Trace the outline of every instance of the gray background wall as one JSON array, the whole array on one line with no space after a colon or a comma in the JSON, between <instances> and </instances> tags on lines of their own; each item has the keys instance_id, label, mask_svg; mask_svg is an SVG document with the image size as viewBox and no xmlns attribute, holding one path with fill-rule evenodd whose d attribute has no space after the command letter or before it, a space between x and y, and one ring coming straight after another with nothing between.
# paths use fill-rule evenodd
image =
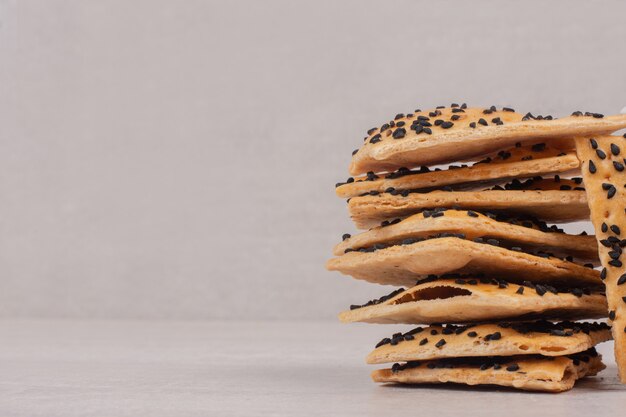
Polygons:
<instances>
[{"instance_id":1,"label":"gray background wall","mask_svg":"<svg viewBox=\"0 0 626 417\"><path fill-rule=\"evenodd\" d=\"M563 114L579 109L616 114L626 103L626 3L619 1L305 1L157 1L2 0L0 12L0 316L229 319L264 318L330 318L348 304L381 295L386 289L325 272L323 264L342 232L352 231L343 202L334 197L333 183L346 177L350 151L360 144L364 131L399 112L456 101L479 105L510 105L522 111Z\"/></svg>"}]
</instances>

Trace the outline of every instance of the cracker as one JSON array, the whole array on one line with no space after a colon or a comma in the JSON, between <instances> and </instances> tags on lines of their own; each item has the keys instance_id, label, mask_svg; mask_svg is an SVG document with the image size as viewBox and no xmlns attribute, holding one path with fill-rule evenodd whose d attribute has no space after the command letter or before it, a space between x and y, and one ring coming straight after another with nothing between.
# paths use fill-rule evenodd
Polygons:
<instances>
[{"instance_id":1,"label":"cracker","mask_svg":"<svg viewBox=\"0 0 626 417\"><path fill-rule=\"evenodd\" d=\"M577 380L586 376L593 376L605 368L600 356L594 349L585 352L573 355L554 357L542 357L536 356L499 358L447 359L434 361L420 362L411 362L403 365L398 364L390 369L375 370L372 374L373 382L386 383L425 384L454 383L472 385L496 385L510 387L530 391L563 392L571 389Z\"/></svg>"},{"instance_id":2,"label":"cracker","mask_svg":"<svg viewBox=\"0 0 626 417\"><path fill-rule=\"evenodd\" d=\"M444 326L438 325L416 328L403 334L398 332L390 338L386 338L380 341L377 346L367 357L366 362L370 364L428 360L458 357L533 355L560 356L582 352L611 339L610 327L604 323L580 323L570 322L552 323L545 320L535 322L521 322L460 326L448 325Z\"/></svg>"},{"instance_id":3,"label":"cracker","mask_svg":"<svg viewBox=\"0 0 626 417\"><path fill-rule=\"evenodd\" d=\"M615 340L615 355L621 381L626 384L626 273L625 258L621 257L622 247L626 246L626 181L625 162L626 152L626 138L616 136L601 136L593 139L581 138L577 140L577 152L582 164L581 168L587 192L592 222L595 228L600 250L600 259L604 267L605 282L609 311L609 317L613 317L613 336Z\"/></svg>"},{"instance_id":4,"label":"cracker","mask_svg":"<svg viewBox=\"0 0 626 417\"><path fill-rule=\"evenodd\" d=\"M409 115L397 115L394 121L369 131L363 146L353 155L349 170L353 176L369 172L389 172L404 166L408 168L424 165L440 164L462 160L485 154L497 149L502 149L513 146L517 142L525 143L553 139L571 138L575 135L593 135L613 132L626 126L626 114L606 117L580 116L572 116L554 120L541 119L526 117L514 112L493 109L448 107L430 111L416 112ZM428 120L418 121L419 118Z\"/></svg>"},{"instance_id":5,"label":"cracker","mask_svg":"<svg viewBox=\"0 0 626 417\"><path fill-rule=\"evenodd\" d=\"M547 251L562 257L570 255L584 261L598 262L598 249L595 236L581 235L569 235L556 228L550 228L542 222L527 220L518 220L500 221L477 212L453 210L446 210L433 213L428 211L413 215L399 222L377 227L354 236L346 238L334 248L333 253L339 257L346 252L371 247L377 244L396 244L411 238L424 238L437 233L447 232L464 234L469 241L478 238L492 238L507 242L511 246L518 246L522 249ZM436 217L431 216L436 213Z\"/></svg>"},{"instance_id":6,"label":"cracker","mask_svg":"<svg viewBox=\"0 0 626 417\"><path fill-rule=\"evenodd\" d=\"M574 151L563 152L563 150L543 144L544 146L531 145L515 147L490 156L471 166L463 165L459 166L454 165L445 170L430 170L426 167L413 171L406 169L387 174L376 175L371 173L367 176L348 179L348 182L337 184L336 193L339 197L348 198L362 195L371 191L383 192L391 188L398 190L413 190L435 188L452 185L465 184L473 184L556 173L573 172L579 168L579 161Z\"/></svg>"},{"instance_id":7,"label":"cracker","mask_svg":"<svg viewBox=\"0 0 626 417\"><path fill-rule=\"evenodd\" d=\"M384 193L351 198L348 202L348 209L351 217L357 227L363 229L375 226L386 220L406 217L426 209L441 207L466 209L482 211L505 212L531 216L553 222L563 222L581 220L588 218L589 210L585 192L580 190L485 190L481 191L433 191L426 193L410 193L406 196Z\"/></svg>"},{"instance_id":8,"label":"cracker","mask_svg":"<svg viewBox=\"0 0 626 417\"><path fill-rule=\"evenodd\" d=\"M343 322L394 323L417 324L444 323L463 323L493 320L523 319L548 318L568 319L581 318L599 318L606 317L606 297L600 292L585 290L560 290L572 292L562 292L546 285L538 284L518 285L501 281L486 282L486 280L441 279L422 283L382 300L375 300L364 306L351 306L351 309L340 313L338 318Z\"/></svg>"},{"instance_id":9,"label":"cracker","mask_svg":"<svg viewBox=\"0 0 626 417\"><path fill-rule=\"evenodd\" d=\"M547 258L516 251L484 243L479 243L456 237L445 237L426 240L408 244L392 246L370 252L349 252L342 256L330 259L326 265L327 269L349 275L355 278L384 285L409 286L430 274L439 275L455 273L466 274L483 274L490 277L496 277L518 282L526 280L539 283L560 283L570 285L601 285L600 272L591 268L557 258Z\"/></svg>"}]
</instances>

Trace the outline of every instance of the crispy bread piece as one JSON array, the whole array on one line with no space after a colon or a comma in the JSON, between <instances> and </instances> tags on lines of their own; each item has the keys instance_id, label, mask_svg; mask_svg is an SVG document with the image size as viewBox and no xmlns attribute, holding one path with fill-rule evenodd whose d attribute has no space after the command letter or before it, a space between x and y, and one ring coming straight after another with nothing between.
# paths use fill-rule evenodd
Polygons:
<instances>
[{"instance_id":1,"label":"crispy bread piece","mask_svg":"<svg viewBox=\"0 0 626 417\"><path fill-rule=\"evenodd\" d=\"M482 191L434 191L426 193L411 193L406 196L385 193L351 198L348 203L349 213L357 228L364 229L378 225L383 221L406 217L426 209L441 207L456 207L462 209L513 213L532 216L543 220L555 222L565 222L586 219L589 215L589 211L585 192L578 190L486 190Z\"/></svg>"},{"instance_id":2,"label":"crispy bread piece","mask_svg":"<svg viewBox=\"0 0 626 417\"><path fill-rule=\"evenodd\" d=\"M436 323L461 323L507 319L526 320L538 318L555 318L562 319L585 318L601 318L606 316L606 298L603 293L589 291L559 292L545 285L528 286L511 284L501 281L491 283L475 282L447 279L442 279L416 285L389 298L383 297L382 301L377 300L362 307L356 306L339 314L340 322L351 322L423 324Z\"/></svg>"},{"instance_id":3,"label":"crispy bread piece","mask_svg":"<svg viewBox=\"0 0 626 417\"><path fill-rule=\"evenodd\" d=\"M626 127L626 114L606 117L580 116L572 116L553 120L528 118L524 120L522 115L514 112L477 108L467 108L463 109L450 107L404 115L397 115L394 121L369 131L363 146L353 155L349 170L352 176L370 172L389 172L404 166L408 168L424 165L442 164L466 159L512 146L517 142L525 143L557 139L570 138L576 135L588 135L607 134Z\"/></svg>"},{"instance_id":4,"label":"crispy bread piece","mask_svg":"<svg viewBox=\"0 0 626 417\"><path fill-rule=\"evenodd\" d=\"M599 243L601 261L605 269L603 273L609 309L609 317L613 317L613 336L615 340L615 354L621 381L626 384L626 258L622 257L622 249L626 244L626 173L623 169L626 165L626 138L616 136L601 136L593 139L581 138L577 140L577 152L582 164L581 168L586 189L592 220Z\"/></svg>"},{"instance_id":5,"label":"crispy bread piece","mask_svg":"<svg viewBox=\"0 0 626 417\"><path fill-rule=\"evenodd\" d=\"M333 253L337 256L341 256L347 251L357 250L374 246L376 244L397 244L410 238L425 238L431 235L444 232L464 234L469 241L478 238L492 238L508 242L510 246L517 246L526 250L550 252L557 256L564 257L570 255L585 261L598 262L597 245L595 236L581 235L570 235L560 232L555 232L542 223L538 223L528 220L522 220L509 222L496 220L483 214L471 211L447 210L433 217L429 211L413 215L399 222L375 228L345 239L334 248ZM543 230L539 229L542 224Z\"/></svg>"},{"instance_id":6,"label":"crispy bread piece","mask_svg":"<svg viewBox=\"0 0 626 417\"><path fill-rule=\"evenodd\" d=\"M490 277L499 277L515 282L530 281L540 283L575 285L601 285L600 274L597 270L557 258L547 258L511 250L485 243L478 243L456 237L445 237L425 240L410 244L392 246L372 252L349 252L342 256L330 259L326 265L327 269L349 275L355 278L385 285L406 286L431 274L438 275L455 273L466 274L483 274Z\"/></svg>"},{"instance_id":7,"label":"crispy bread piece","mask_svg":"<svg viewBox=\"0 0 626 417\"><path fill-rule=\"evenodd\" d=\"M374 382L387 383L423 384L455 383L471 385L498 385L530 391L561 392L571 389L577 380L586 376L593 376L605 368L600 356L594 349L586 352L574 355L554 357L512 357L494 360L494 358L450 359L400 365L395 366L391 369L376 370L371 375Z\"/></svg>"},{"instance_id":8,"label":"crispy bread piece","mask_svg":"<svg viewBox=\"0 0 626 417\"><path fill-rule=\"evenodd\" d=\"M418 361L458 357L531 355L562 356L585 351L600 343L611 339L610 327L604 323L565 322L555 323L544 321L522 322L460 326L446 325L448 326L435 325L424 328L418 327L404 334L396 333L393 337L383 339L367 357L367 364L375 364L395 362Z\"/></svg>"},{"instance_id":9,"label":"crispy bread piece","mask_svg":"<svg viewBox=\"0 0 626 417\"><path fill-rule=\"evenodd\" d=\"M522 178L555 173L574 172L579 168L579 162L574 150L565 152L561 149L540 144L515 147L489 156L473 166L452 166L447 170L432 171L424 167L420 170L412 171L406 169L388 174L372 175L350 179L345 183L340 183L336 188L336 193L339 197L346 198L359 196L372 191L384 192L390 188L397 190L408 190L429 189L452 185L492 182L497 180L504 181L515 178Z\"/></svg>"}]
</instances>

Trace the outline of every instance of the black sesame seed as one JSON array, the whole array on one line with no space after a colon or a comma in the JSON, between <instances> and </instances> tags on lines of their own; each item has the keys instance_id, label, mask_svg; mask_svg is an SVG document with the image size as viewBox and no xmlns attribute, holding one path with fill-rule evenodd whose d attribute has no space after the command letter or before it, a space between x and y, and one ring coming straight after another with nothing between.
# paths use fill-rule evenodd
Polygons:
<instances>
[{"instance_id":1,"label":"black sesame seed","mask_svg":"<svg viewBox=\"0 0 626 417\"><path fill-rule=\"evenodd\" d=\"M589 163L589 172L593 174L596 173L597 170L595 165L593 161L590 160Z\"/></svg>"},{"instance_id":2,"label":"black sesame seed","mask_svg":"<svg viewBox=\"0 0 626 417\"><path fill-rule=\"evenodd\" d=\"M617 145L612 143L611 145L610 143L610 149L612 154L616 156L620 154L620 149Z\"/></svg>"},{"instance_id":3,"label":"black sesame seed","mask_svg":"<svg viewBox=\"0 0 626 417\"><path fill-rule=\"evenodd\" d=\"M515 112L515 110L511 108L507 107L503 107L502 110L506 112Z\"/></svg>"},{"instance_id":4,"label":"black sesame seed","mask_svg":"<svg viewBox=\"0 0 626 417\"><path fill-rule=\"evenodd\" d=\"M461 116L454 114L456 115L452 115L451 118L452 121L457 121L460 117Z\"/></svg>"},{"instance_id":5,"label":"black sesame seed","mask_svg":"<svg viewBox=\"0 0 626 417\"><path fill-rule=\"evenodd\" d=\"M510 372L514 372L520 369L518 364L513 364L508 366L507 366L506 370Z\"/></svg>"},{"instance_id":6,"label":"black sesame seed","mask_svg":"<svg viewBox=\"0 0 626 417\"><path fill-rule=\"evenodd\" d=\"M438 348L440 348L446 344L445 338L440 340L434 345Z\"/></svg>"},{"instance_id":7,"label":"black sesame seed","mask_svg":"<svg viewBox=\"0 0 626 417\"><path fill-rule=\"evenodd\" d=\"M524 288L525 287L521 286L517 289L516 293L519 294L523 294L524 290Z\"/></svg>"},{"instance_id":8,"label":"black sesame seed","mask_svg":"<svg viewBox=\"0 0 626 417\"><path fill-rule=\"evenodd\" d=\"M604 151L600 149L596 149L596 153L599 158L603 160L606 158L606 155Z\"/></svg>"},{"instance_id":9,"label":"black sesame seed","mask_svg":"<svg viewBox=\"0 0 626 417\"><path fill-rule=\"evenodd\" d=\"M428 344L428 340L429 339L425 338L423 339L419 342L419 346L420 344L421 346L426 344L427 342Z\"/></svg>"},{"instance_id":10,"label":"black sesame seed","mask_svg":"<svg viewBox=\"0 0 626 417\"><path fill-rule=\"evenodd\" d=\"M446 121L441 124L441 128L446 129L447 129L451 128L454 124L455 123L448 121Z\"/></svg>"},{"instance_id":11,"label":"black sesame seed","mask_svg":"<svg viewBox=\"0 0 626 417\"><path fill-rule=\"evenodd\" d=\"M401 127L401 128L396 129L393 133L393 138L396 139L404 138L406 133L406 129L405 129Z\"/></svg>"},{"instance_id":12,"label":"black sesame seed","mask_svg":"<svg viewBox=\"0 0 626 417\"><path fill-rule=\"evenodd\" d=\"M472 128L476 128L476 123L474 122L472 122L468 125Z\"/></svg>"},{"instance_id":13,"label":"black sesame seed","mask_svg":"<svg viewBox=\"0 0 626 417\"><path fill-rule=\"evenodd\" d=\"M606 279L607 271L607 269L605 268L603 268L600 274L600 278L603 280Z\"/></svg>"},{"instance_id":14,"label":"black sesame seed","mask_svg":"<svg viewBox=\"0 0 626 417\"><path fill-rule=\"evenodd\" d=\"M620 229L617 225L611 225L610 227L611 231L617 235L620 235L621 230Z\"/></svg>"},{"instance_id":15,"label":"black sesame seed","mask_svg":"<svg viewBox=\"0 0 626 417\"><path fill-rule=\"evenodd\" d=\"M351 236L351 235L347 233L342 235L342 240L344 240L344 241L350 238Z\"/></svg>"},{"instance_id":16,"label":"black sesame seed","mask_svg":"<svg viewBox=\"0 0 626 417\"><path fill-rule=\"evenodd\" d=\"M603 222L601 225L601 230L604 234L605 233L608 231L608 226L607 224Z\"/></svg>"},{"instance_id":17,"label":"black sesame seed","mask_svg":"<svg viewBox=\"0 0 626 417\"><path fill-rule=\"evenodd\" d=\"M595 139L591 138L589 141L591 145L591 146L593 149L597 149L598 147L597 141Z\"/></svg>"},{"instance_id":18,"label":"black sesame seed","mask_svg":"<svg viewBox=\"0 0 626 417\"><path fill-rule=\"evenodd\" d=\"M532 145L531 150L537 152L539 152L545 150L546 144L544 143L540 143Z\"/></svg>"},{"instance_id":19,"label":"black sesame seed","mask_svg":"<svg viewBox=\"0 0 626 417\"><path fill-rule=\"evenodd\" d=\"M611 320L615 320L615 318L616 314L614 310L610 310L612 311L609 311L608 318Z\"/></svg>"},{"instance_id":20,"label":"black sesame seed","mask_svg":"<svg viewBox=\"0 0 626 417\"><path fill-rule=\"evenodd\" d=\"M480 124L484 126L487 126L488 124L486 120L482 118L480 118L478 122Z\"/></svg>"},{"instance_id":21,"label":"black sesame seed","mask_svg":"<svg viewBox=\"0 0 626 417\"><path fill-rule=\"evenodd\" d=\"M472 338L477 336L477 332L473 331L470 332L469 333L468 331L467 336Z\"/></svg>"},{"instance_id":22,"label":"black sesame seed","mask_svg":"<svg viewBox=\"0 0 626 417\"><path fill-rule=\"evenodd\" d=\"M622 266L622 262L619 260L616 259L609 261L608 264L615 267L620 267Z\"/></svg>"},{"instance_id":23,"label":"black sesame seed","mask_svg":"<svg viewBox=\"0 0 626 417\"><path fill-rule=\"evenodd\" d=\"M626 274L624 274L620 276L617 282L617 285L624 285L622 284L626 283Z\"/></svg>"},{"instance_id":24,"label":"black sesame seed","mask_svg":"<svg viewBox=\"0 0 626 417\"><path fill-rule=\"evenodd\" d=\"M479 217L479 216L476 212L469 210L468 209L467 214L468 216L473 217Z\"/></svg>"},{"instance_id":25,"label":"black sesame seed","mask_svg":"<svg viewBox=\"0 0 626 417\"><path fill-rule=\"evenodd\" d=\"M541 296L543 296L547 291L547 289L543 286L538 284L538 285L535 286L536 293Z\"/></svg>"},{"instance_id":26,"label":"black sesame seed","mask_svg":"<svg viewBox=\"0 0 626 417\"><path fill-rule=\"evenodd\" d=\"M624 170L624 165L622 163L615 161L613 161L613 163L614 169L615 169L620 172Z\"/></svg>"}]
</instances>

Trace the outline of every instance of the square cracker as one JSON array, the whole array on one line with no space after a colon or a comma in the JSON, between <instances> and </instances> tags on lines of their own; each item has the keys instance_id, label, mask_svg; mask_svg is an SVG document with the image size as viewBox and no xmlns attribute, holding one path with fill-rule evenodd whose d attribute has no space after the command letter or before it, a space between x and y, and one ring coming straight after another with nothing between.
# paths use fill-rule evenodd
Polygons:
<instances>
[{"instance_id":1,"label":"square cracker","mask_svg":"<svg viewBox=\"0 0 626 417\"><path fill-rule=\"evenodd\" d=\"M510 357L503 360L495 360L491 358L484 358L469 361L449 359L415 364L399 365L391 369L376 370L372 374L373 381L383 383L426 384L454 383L470 385L496 385L510 387L530 391L563 392L571 389L577 380L586 376L593 376L605 368L600 356L594 349L579 354L555 357Z\"/></svg>"},{"instance_id":2,"label":"square cracker","mask_svg":"<svg viewBox=\"0 0 626 417\"><path fill-rule=\"evenodd\" d=\"M383 192L391 187L397 190L412 190L434 188L460 184L464 185L507 180L515 178L523 178L557 173L574 172L579 168L579 161L574 150L565 152L560 149L541 144L544 146L524 146L511 148L487 158L471 166L465 165L438 171L424 169L415 171L405 170L387 174L355 178L348 182L339 184L335 189L337 196L344 198L356 197L372 191Z\"/></svg>"},{"instance_id":3,"label":"square cracker","mask_svg":"<svg viewBox=\"0 0 626 417\"><path fill-rule=\"evenodd\" d=\"M433 218L429 211L427 218L423 212L413 215L399 222L383 226L379 226L351 237L345 239L334 248L333 253L337 256L341 256L346 252L374 246L376 244L386 244L399 243L408 238L423 238L439 233L463 233L469 241L481 237L498 239L506 242L511 246L519 246L524 249L529 250L549 252L561 257L572 256L583 261L598 262L598 249L595 236L583 235L571 235L563 233L559 228L557 232L543 224L536 221L512 219L508 221L499 221L480 213L456 210L445 210L443 214Z\"/></svg>"},{"instance_id":4,"label":"square cracker","mask_svg":"<svg viewBox=\"0 0 626 417\"><path fill-rule=\"evenodd\" d=\"M382 221L406 217L424 210L439 207L455 207L480 211L484 210L496 212L501 211L532 216L543 220L555 222L563 222L588 219L589 213L585 191L571 190L484 190L482 191L433 191L426 193L411 193L405 196L386 193L351 198L348 203L349 213L357 228L364 229L379 225Z\"/></svg>"},{"instance_id":5,"label":"square cracker","mask_svg":"<svg viewBox=\"0 0 626 417\"><path fill-rule=\"evenodd\" d=\"M544 286L538 285L534 287L509 284L498 281L491 283L476 282L471 284L462 280L443 279L418 284L389 298L383 297L383 301L376 301L372 304L344 311L339 314L340 321L345 322L392 323L409 324L450 323L462 323L509 319L526 320L541 318L571 319L578 318L592 319L606 317L606 298L603 293L577 290L570 292L547 291Z\"/></svg>"},{"instance_id":6,"label":"square cracker","mask_svg":"<svg viewBox=\"0 0 626 417\"><path fill-rule=\"evenodd\" d=\"M370 172L389 172L404 166L408 168L424 165L440 164L462 160L489 153L494 150L510 147L517 142L525 143L546 140L570 138L576 135L592 135L610 133L626 127L626 115L620 115L598 118L590 116L573 116L551 120L524 119L522 115L514 112L477 108L465 108L459 113L453 108L444 108L405 115L398 115L391 126L391 122L369 131L362 147L353 155L349 170L352 176ZM431 135L424 131L418 132L411 128L418 117L427 118ZM436 119L447 122L441 125L435 124ZM482 119L486 122L487 127L478 122ZM470 127L470 123L476 123L475 128ZM458 115L458 120L451 120Z\"/></svg>"},{"instance_id":7,"label":"square cracker","mask_svg":"<svg viewBox=\"0 0 626 417\"><path fill-rule=\"evenodd\" d=\"M621 381L626 384L626 258L621 256L622 249L626 244L626 174L624 170L626 153L626 138L617 136L600 136L593 139L585 138L577 139L577 152L582 164L581 167L591 214L591 220L595 228L600 250L600 259L605 269L603 273L609 309L609 317L613 317L613 336L615 340L615 355Z\"/></svg>"},{"instance_id":8,"label":"square cracker","mask_svg":"<svg viewBox=\"0 0 626 417\"><path fill-rule=\"evenodd\" d=\"M384 285L407 286L432 274L439 275L455 273L466 274L482 274L486 276L501 278L516 282L529 281L540 283L575 285L602 285L599 271L571 262L555 258L546 258L483 243L479 243L455 237L445 237L425 240L413 244L392 246L372 252L349 252L342 256L330 259L326 265L327 269L349 275L355 278Z\"/></svg>"},{"instance_id":9,"label":"square cracker","mask_svg":"<svg viewBox=\"0 0 626 417\"><path fill-rule=\"evenodd\" d=\"M426 327L418 327L404 334L398 333L392 337L383 339L367 357L366 362L372 364L428 360L457 357L533 355L558 356L573 354L587 350L600 343L611 339L610 327L604 323L569 322L553 323L545 321L535 322L489 323L465 326L443 325L434 325Z\"/></svg>"}]
</instances>

